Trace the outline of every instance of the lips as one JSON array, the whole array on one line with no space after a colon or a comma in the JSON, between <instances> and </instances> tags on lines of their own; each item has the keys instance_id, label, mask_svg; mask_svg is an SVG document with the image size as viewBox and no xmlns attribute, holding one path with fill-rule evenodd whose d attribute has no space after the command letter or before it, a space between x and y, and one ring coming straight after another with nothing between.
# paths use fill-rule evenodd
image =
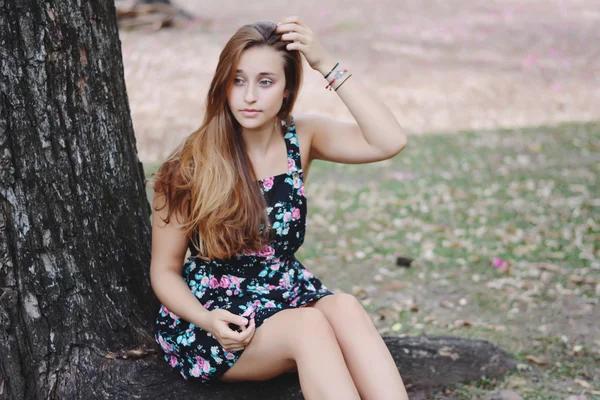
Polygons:
<instances>
[{"instance_id":1,"label":"lips","mask_svg":"<svg viewBox=\"0 0 600 400\"><path fill-rule=\"evenodd\" d=\"M249 118L256 117L260 112L261 111L255 110L242 110L241 112L243 116Z\"/></svg>"}]
</instances>

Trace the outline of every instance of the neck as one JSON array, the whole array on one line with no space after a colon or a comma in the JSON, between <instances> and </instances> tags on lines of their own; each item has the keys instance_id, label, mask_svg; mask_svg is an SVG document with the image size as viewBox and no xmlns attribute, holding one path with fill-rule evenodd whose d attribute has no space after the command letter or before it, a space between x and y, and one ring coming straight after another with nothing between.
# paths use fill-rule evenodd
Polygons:
<instances>
[{"instance_id":1,"label":"neck","mask_svg":"<svg viewBox=\"0 0 600 400\"><path fill-rule=\"evenodd\" d=\"M242 127L241 135L246 145L247 152L258 157L266 155L271 144L276 135L279 135L281 128L277 120L271 123L267 122L262 126L253 129L249 129Z\"/></svg>"}]
</instances>

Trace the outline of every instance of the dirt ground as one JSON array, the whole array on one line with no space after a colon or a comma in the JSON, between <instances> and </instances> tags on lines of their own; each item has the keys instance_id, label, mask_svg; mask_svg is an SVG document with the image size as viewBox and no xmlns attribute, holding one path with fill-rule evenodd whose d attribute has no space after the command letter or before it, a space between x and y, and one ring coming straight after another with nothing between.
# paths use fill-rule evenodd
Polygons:
<instances>
[{"instance_id":1,"label":"dirt ground","mask_svg":"<svg viewBox=\"0 0 600 400\"><path fill-rule=\"evenodd\" d=\"M251 3L233 0L173 0L176 4L200 18L182 29L120 31L128 94L140 158L143 162L160 160L201 123L206 92L223 45L240 25L260 20L278 21L288 15L300 15L333 56L351 66L354 79L360 79L381 96L411 135L464 130L539 125L571 120L598 120L600 116L600 10L596 0L508 0L492 2L488 0L435 0L321 1L272 1L258 0ZM351 115L334 92L325 91L322 76L305 64L305 81L295 113L324 113L350 119Z\"/></svg>"}]
</instances>

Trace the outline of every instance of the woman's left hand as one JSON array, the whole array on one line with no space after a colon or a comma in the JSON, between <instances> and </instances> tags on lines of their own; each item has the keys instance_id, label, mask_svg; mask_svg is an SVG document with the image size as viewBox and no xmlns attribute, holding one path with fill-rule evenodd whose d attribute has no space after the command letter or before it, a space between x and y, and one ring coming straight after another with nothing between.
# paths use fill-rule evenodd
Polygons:
<instances>
[{"instance_id":1,"label":"woman's left hand","mask_svg":"<svg viewBox=\"0 0 600 400\"><path fill-rule=\"evenodd\" d=\"M322 64L327 63L331 63L332 59L317 39L311 29L302 22L298 16L290 16L280 21L276 30L277 33L283 33L281 40L293 42L287 44L286 47L289 50L298 50L303 54L311 67L316 70L327 67L332 68L333 64L331 66Z\"/></svg>"}]
</instances>

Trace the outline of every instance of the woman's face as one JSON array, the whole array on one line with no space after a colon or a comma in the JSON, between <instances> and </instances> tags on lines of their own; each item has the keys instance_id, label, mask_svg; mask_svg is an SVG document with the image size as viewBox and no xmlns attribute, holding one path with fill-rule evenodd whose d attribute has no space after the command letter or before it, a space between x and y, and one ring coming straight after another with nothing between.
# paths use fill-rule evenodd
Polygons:
<instances>
[{"instance_id":1,"label":"woman's face","mask_svg":"<svg viewBox=\"0 0 600 400\"><path fill-rule=\"evenodd\" d=\"M279 112L282 106L286 82L284 74L282 54L268 47L253 47L244 51L240 58L232 88L228 95L228 104L233 114L242 127L249 129L261 128L271 124ZM243 110L258 110L253 112Z\"/></svg>"}]
</instances>

